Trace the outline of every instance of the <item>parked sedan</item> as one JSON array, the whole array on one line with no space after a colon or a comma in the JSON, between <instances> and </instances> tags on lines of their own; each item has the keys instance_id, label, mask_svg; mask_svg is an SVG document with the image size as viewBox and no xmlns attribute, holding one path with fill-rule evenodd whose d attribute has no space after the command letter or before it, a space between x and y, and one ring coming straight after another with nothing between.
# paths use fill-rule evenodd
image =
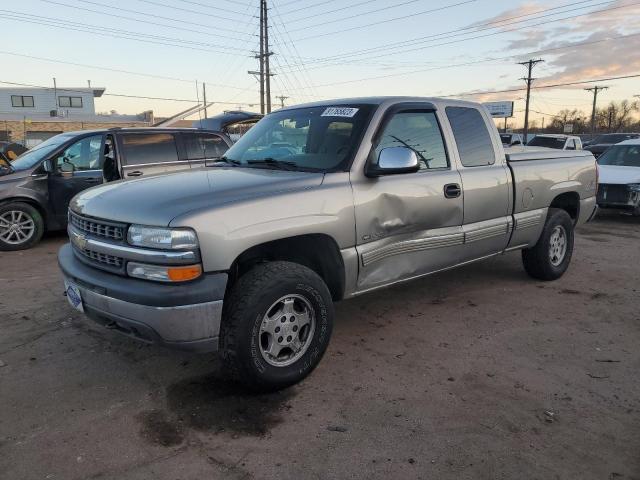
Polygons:
<instances>
[{"instance_id":1,"label":"parked sedan","mask_svg":"<svg viewBox=\"0 0 640 480\"><path fill-rule=\"evenodd\" d=\"M202 166L215 161L225 153L231 145L231 141L224 135L211 131L191 129L130 128L73 132L57 135L29 150L12 162L0 161L0 251L28 249L37 244L45 231L66 229L67 224L67 211L70 200L81 191L104 182L168 173Z\"/></svg>"},{"instance_id":2,"label":"parked sedan","mask_svg":"<svg viewBox=\"0 0 640 480\"><path fill-rule=\"evenodd\" d=\"M597 202L600 207L620 209L631 212L636 216L640 215L640 139L623 141L613 146L598 158L599 172L599 184Z\"/></svg>"}]
</instances>

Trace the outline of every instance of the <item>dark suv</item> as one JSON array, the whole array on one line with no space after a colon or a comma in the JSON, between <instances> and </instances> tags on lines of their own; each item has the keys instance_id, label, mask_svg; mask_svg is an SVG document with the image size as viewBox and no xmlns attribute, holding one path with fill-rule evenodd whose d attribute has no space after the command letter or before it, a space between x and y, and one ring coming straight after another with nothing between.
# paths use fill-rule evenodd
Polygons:
<instances>
[{"instance_id":1,"label":"dark suv","mask_svg":"<svg viewBox=\"0 0 640 480\"><path fill-rule=\"evenodd\" d=\"M71 198L81 191L104 182L172 172L204 166L222 156L231 145L231 141L224 135L218 132L194 129L128 128L62 133L40 144L21 155L13 162L0 162L0 251L28 249L38 243L45 231L65 229L67 222L67 210Z\"/></svg>"}]
</instances>

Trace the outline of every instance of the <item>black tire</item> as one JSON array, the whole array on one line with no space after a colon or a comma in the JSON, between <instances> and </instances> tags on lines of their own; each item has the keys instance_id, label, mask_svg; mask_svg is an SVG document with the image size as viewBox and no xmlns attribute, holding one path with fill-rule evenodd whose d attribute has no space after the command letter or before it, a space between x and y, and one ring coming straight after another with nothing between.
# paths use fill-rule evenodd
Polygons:
<instances>
[{"instance_id":1,"label":"black tire","mask_svg":"<svg viewBox=\"0 0 640 480\"><path fill-rule=\"evenodd\" d=\"M0 251L12 251L28 249L36 245L42 238L44 231L44 222L42 216L37 209L27 203L19 202L11 202L0 205ZM12 234L8 237L2 238L4 232L3 227L6 223L6 218L3 222L2 216L5 215L10 219L12 212L19 212L22 216L19 218L23 219L28 218L32 223L33 229L27 238L21 241Z\"/></svg>"},{"instance_id":2,"label":"black tire","mask_svg":"<svg viewBox=\"0 0 640 480\"><path fill-rule=\"evenodd\" d=\"M534 247L522 251L522 258L525 270L532 277L540 280L549 281L560 278L568 269L572 256L574 244L574 226L573 221L569 215L565 210L551 208L548 213L545 225L541 235L538 241ZM552 237L557 228L563 229L566 236L566 250L561 261L557 257L555 264L551 257L550 252Z\"/></svg>"},{"instance_id":3,"label":"black tire","mask_svg":"<svg viewBox=\"0 0 640 480\"><path fill-rule=\"evenodd\" d=\"M331 295L324 281L312 270L300 264L282 261L275 261L258 265L242 276L233 287L224 305L220 336L220 352L224 365L225 372L234 380L256 391L275 391L292 385L302 380L314 369L321 359L328 345L332 333L334 310ZM266 334L261 329L265 315L278 300L289 295L302 297L313 312L314 328L307 331L306 349L294 363L284 366L276 366L267 362L261 348Z\"/></svg>"}]
</instances>

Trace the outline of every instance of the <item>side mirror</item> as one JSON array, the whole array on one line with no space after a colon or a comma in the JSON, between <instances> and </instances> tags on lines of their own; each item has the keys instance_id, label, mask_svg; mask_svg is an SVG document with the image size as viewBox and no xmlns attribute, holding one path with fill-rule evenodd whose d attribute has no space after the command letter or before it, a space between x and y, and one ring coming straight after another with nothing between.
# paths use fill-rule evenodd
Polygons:
<instances>
[{"instance_id":1,"label":"side mirror","mask_svg":"<svg viewBox=\"0 0 640 480\"><path fill-rule=\"evenodd\" d=\"M379 154L377 164L370 164L367 169L366 175L370 177L375 177L392 174L412 173L419 171L419 160L415 151L403 146L391 147L382 149Z\"/></svg>"},{"instance_id":2,"label":"side mirror","mask_svg":"<svg viewBox=\"0 0 640 480\"><path fill-rule=\"evenodd\" d=\"M42 170L47 173L53 173L53 171L52 162L49 160L45 160L42 164Z\"/></svg>"},{"instance_id":3,"label":"side mirror","mask_svg":"<svg viewBox=\"0 0 640 480\"><path fill-rule=\"evenodd\" d=\"M75 166L72 163L68 162L64 162L60 165L59 170L61 173L62 177L68 178L72 177L75 170Z\"/></svg>"}]
</instances>

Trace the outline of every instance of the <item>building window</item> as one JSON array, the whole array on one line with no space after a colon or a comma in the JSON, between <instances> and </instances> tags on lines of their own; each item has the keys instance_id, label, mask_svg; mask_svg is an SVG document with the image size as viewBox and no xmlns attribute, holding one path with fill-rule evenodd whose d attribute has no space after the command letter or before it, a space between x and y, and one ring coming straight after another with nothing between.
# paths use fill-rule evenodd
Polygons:
<instances>
[{"instance_id":1,"label":"building window","mask_svg":"<svg viewBox=\"0 0 640 480\"><path fill-rule=\"evenodd\" d=\"M72 108L82 108L83 104L82 103L82 97L59 96L59 107Z\"/></svg>"},{"instance_id":2,"label":"building window","mask_svg":"<svg viewBox=\"0 0 640 480\"><path fill-rule=\"evenodd\" d=\"M34 98L35 97L31 96L11 95L11 100L13 108L14 107L34 107Z\"/></svg>"}]
</instances>

